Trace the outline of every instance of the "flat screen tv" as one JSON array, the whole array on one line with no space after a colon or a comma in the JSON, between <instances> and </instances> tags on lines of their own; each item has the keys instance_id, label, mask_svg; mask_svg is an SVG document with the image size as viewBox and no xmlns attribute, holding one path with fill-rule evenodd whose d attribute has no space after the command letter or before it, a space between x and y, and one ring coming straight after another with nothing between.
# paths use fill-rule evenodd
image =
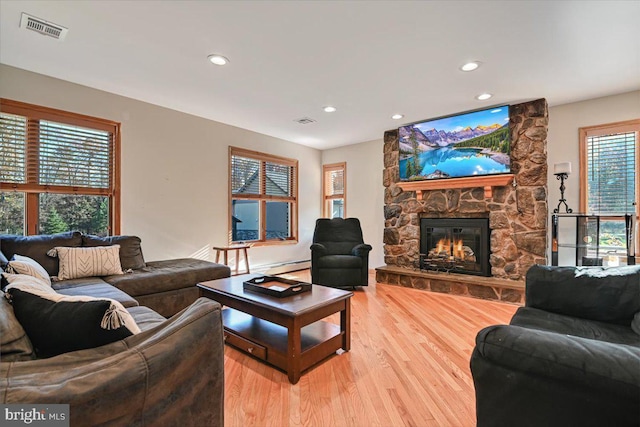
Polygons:
<instances>
[{"instance_id":1,"label":"flat screen tv","mask_svg":"<svg viewBox=\"0 0 640 427\"><path fill-rule=\"evenodd\" d=\"M406 125L399 128L399 172L401 181L425 180L468 177L508 173L510 172L510 151L509 106L501 106L483 110L458 114Z\"/></svg>"}]
</instances>

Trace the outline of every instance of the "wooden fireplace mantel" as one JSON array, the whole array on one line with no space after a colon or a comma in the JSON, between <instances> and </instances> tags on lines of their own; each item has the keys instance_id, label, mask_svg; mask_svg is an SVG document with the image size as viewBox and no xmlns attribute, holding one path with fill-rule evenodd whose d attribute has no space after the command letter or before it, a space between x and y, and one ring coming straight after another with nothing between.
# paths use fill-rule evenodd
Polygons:
<instances>
[{"instance_id":1,"label":"wooden fireplace mantel","mask_svg":"<svg viewBox=\"0 0 640 427\"><path fill-rule=\"evenodd\" d=\"M514 178L514 174L504 174L502 175L496 175L477 177L454 178L446 179L427 180L406 182L398 182L397 185L404 191L415 191L417 200L422 200L423 196L423 191L430 190L437 190L457 188L463 188L484 187L484 194L485 198L492 198L492 188L509 185Z\"/></svg>"}]
</instances>

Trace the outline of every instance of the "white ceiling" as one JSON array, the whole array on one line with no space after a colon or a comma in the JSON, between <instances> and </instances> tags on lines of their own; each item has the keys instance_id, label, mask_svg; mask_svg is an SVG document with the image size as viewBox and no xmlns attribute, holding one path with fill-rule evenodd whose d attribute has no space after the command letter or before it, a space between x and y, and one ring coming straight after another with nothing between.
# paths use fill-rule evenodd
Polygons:
<instances>
[{"instance_id":1,"label":"white ceiling","mask_svg":"<svg viewBox=\"0 0 640 427\"><path fill-rule=\"evenodd\" d=\"M384 131L406 123L499 104L512 103L545 97L551 106L640 89L640 1L330 1L234 1L1 1L0 6L0 62L6 64L322 149L382 138ZM19 28L22 11L70 29L64 42ZM210 53L220 53L230 58L230 64L221 68L206 61ZM464 73L457 68L470 59L484 62L476 72ZM484 91L495 95L488 101L480 102L473 98ZM318 122L301 126L294 119L311 117ZM322 106L334 105L338 112L324 113ZM396 112L406 116L397 122L389 117Z\"/></svg>"}]
</instances>

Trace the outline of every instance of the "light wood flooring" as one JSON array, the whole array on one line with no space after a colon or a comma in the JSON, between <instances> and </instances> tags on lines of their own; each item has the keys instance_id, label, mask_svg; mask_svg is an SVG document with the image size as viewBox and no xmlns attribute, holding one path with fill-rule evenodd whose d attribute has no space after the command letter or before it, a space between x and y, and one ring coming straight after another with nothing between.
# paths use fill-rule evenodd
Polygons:
<instances>
[{"instance_id":1,"label":"light wood flooring","mask_svg":"<svg viewBox=\"0 0 640 427\"><path fill-rule=\"evenodd\" d=\"M355 291L351 303L351 351L338 355L334 355L304 373L296 385L290 384L286 374L230 347L225 345L225 426L383 426L475 426L475 397L469 362L477 332L486 326L508 322L518 307L514 305L423 291L376 283L372 274L369 286ZM285 276L310 281L310 275L307 270ZM335 314L330 320L340 323Z\"/></svg>"}]
</instances>

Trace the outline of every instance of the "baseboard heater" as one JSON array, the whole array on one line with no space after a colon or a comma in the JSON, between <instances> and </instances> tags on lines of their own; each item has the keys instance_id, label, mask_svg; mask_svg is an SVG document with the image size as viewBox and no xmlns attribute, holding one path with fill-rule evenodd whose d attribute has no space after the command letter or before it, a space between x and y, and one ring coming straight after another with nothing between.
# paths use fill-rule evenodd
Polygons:
<instances>
[{"instance_id":1,"label":"baseboard heater","mask_svg":"<svg viewBox=\"0 0 640 427\"><path fill-rule=\"evenodd\" d=\"M281 274L302 270L311 268L311 260L301 260L299 261L294 261L278 264L265 266L261 268L257 268L256 270L262 270L263 273L272 275Z\"/></svg>"}]
</instances>

